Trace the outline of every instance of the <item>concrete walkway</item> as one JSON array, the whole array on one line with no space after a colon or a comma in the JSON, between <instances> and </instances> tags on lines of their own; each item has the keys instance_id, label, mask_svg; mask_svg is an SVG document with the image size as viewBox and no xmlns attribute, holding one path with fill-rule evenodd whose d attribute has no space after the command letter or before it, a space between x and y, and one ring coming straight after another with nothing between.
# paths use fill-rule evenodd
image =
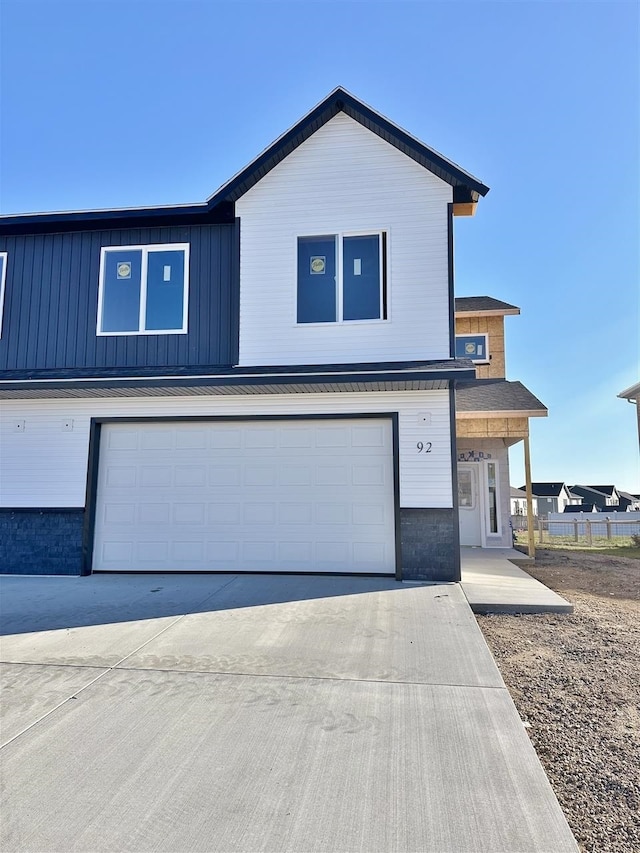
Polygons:
<instances>
[{"instance_id":1,"label":"concrete walkway","mask_svg":"<svg viewBox=\"0 0 640 853\"><path fill-rule=\"evenodd\" d=\"M514 549L497 549L461 548L462 589L473 611L480 614L493 613L573 613L573 605L514 564L511 560L529 561L528 557L521 552Z\"/></svg>"},{"instance_id":2,"label":"concrete walkway","mask_svg":"<svg viewBox=\"0 0 640 853\"><path fill-rule=\"evenodd\" d=\"M2 853L38 851L310 851L426 851L430 853L561 853L578 849L459 585L407 585L384 579L285 576L99 575L88 578L3 577L2 582L2 758L4 783L0 841Z\"/></svg>"}]
</instances>

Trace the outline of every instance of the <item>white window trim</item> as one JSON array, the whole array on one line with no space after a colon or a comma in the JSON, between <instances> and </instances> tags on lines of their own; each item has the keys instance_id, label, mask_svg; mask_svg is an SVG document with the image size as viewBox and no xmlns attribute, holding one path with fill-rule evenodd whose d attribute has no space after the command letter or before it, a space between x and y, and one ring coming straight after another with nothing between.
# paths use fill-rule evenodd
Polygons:
<instances>
[{"instance_id":1,"label":"white window trim","mask_svg":"<svg viewBox=\"0 0 640 853\"><path fill-rule=\"evenodd\" d=\"M296 234L294 238L296 262L295 266L294 307L294 324L296 328L382 324L390 323L390 273L390 228L373 228L369 230L347 231L324 233L321 228L316 233ZM298 239L315 236L320 237L333 237L337 240L336 251L336 264L337 288L336 293L338 313L338 318L332 321L301 323L297 320L298 312L297 307L298 285ZM346 320L342 319L343 307L343 237L379 236L380 300L380 317L355 320ZM384 265L383 236L385 234L386 254L386 265ZM386 318L382 316L385 312L385 294L386 296Z\"/></svg>"},{"instance_id":2,"label":"white window trim","mask_svg":"<svg viewBox=\"0 0 640 853\"><path fill-rule=\"evenodd\" d=\"M96 333L99 337L128 336L151 336L177 334L186 334L188 330L189 263L190 243L168 243L166 244L151 244L115 246L107 246L101 247L98 297L98 307ZM101 331L103 312L104 284L104 278L106 259L107 254L114 251L142 251L140 293L139 329L135 331ZM147 330L142 328L146 312L147 278L148 254L155 251L184 251L183 309L183 325L181 329Z\"/></svg>"},{"instance_id":3,"label":"white window trim","mask_svg":"<svg viewBox=\"0 0 640 853\"><path fill-rule=\"evenodd\" d=\"M490 363L489 342L489 338L488 333L482 332L469 332L467 333L456 333L455 338L456 342L460 338L479 337L483 337L485 342L484 345L486 356L480 359L471 359L474 364L486 364Z\"/></svg>"},{"instance_id":4,"label":"white window trim","mask_svg":"<svg viewBox=\"0 0 640 853\"><path fill-rule=\"evenodd\" d=\"M8 261L8 252L0 252L0 257L3 261L2 266L2 271L0 277L0 339L2 335L3 315L4 309L5 289Z\"/></svg>"}]
</instances>

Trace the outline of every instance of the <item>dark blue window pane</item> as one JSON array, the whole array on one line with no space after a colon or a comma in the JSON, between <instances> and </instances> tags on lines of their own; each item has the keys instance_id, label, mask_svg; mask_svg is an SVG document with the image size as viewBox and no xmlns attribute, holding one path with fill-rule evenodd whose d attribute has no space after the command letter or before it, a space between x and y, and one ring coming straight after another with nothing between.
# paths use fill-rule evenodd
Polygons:
<instances>
[{"instance_id":1,"label":"dark blue window pane","mask_svg":"<svg viewBox=\"0 0 640 853\"><path fill-rule=\"evenodd\" d=\"M457 336L455 353L457 358L467 358L473 360L486 361L487 357L486 340L484 335L471 335L467 336Z\"/></svg>"},{"instance_id":2,"label":"dark blue window pane","mask_svg":"<svg viewBox=\"0 0 640 853\"><path fill-rule=\"evenodd\" d=\"M381 317L381 288L379 235L370 236L345 237L343 241L343 320L377 319Z\"/></svg>"},{"instance_id":3,"label":"dark blue window pane","mask_svg":"<svg viewBox=\"0 0 640 853\"><path fill-rule=\"evenodd\" d=\"M337 321L336 304L336 236L298 238L298 272L297 323L332 322Z\"/></svg>"},{"instance_id":4,"label":"dark blue window pane","mask_svg":"<svg viewBox=\"0 0 640 853\"><path fill-rule=\"evenodd\" d=\"M140 295L142 251L138 250L118 250L105 253L101 332L130 332L139 330Z\"/></svg>"},{"instance_id":5,"label":"dark blue window pane","mask_svg":"<svg viewBox=\"0 0 640 853\"><path fill-rule=\"evenodd\" d=\"M171 250L167 251L148 251L146 310L145 330L179 330L183 328L184 272L185 255L183 250Z\"/></svg>"}]
</instances>

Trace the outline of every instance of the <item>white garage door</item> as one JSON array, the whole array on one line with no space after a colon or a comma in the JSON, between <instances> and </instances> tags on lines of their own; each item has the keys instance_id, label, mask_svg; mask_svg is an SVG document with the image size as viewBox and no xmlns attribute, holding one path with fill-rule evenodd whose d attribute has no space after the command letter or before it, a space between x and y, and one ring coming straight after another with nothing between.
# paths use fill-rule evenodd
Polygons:
<instances>
[{"instance_id":1,"label":"white garage door","mask_svg":"<svg viewBox=\"0 0 640 853\"><path fill-rule=\"evenodd\" d=\"M202 422L165 422L104 424L101 429L93 569L100 571L256 571L394 573L395 567L392 428L390 419Z\"/></svg>"}]
</instances>

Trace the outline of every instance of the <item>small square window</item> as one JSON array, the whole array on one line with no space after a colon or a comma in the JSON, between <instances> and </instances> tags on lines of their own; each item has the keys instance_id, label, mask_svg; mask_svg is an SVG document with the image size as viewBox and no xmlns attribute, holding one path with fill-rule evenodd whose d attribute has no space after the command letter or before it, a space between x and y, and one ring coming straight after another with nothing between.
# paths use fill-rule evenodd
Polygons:
<instances>
[{"instance_id":1,"label":"small square window","mask_svg":"<svg viewBox=\"0 0 640 853\"><path fill-rule=\"evenodd\" d=\"M455 342L455 354L456 358L467 358L477 363L484 363L489 361L487 334L481 334L479 335L457 335Z\"/></svg>"},{"instance_id":2,"label":"small square window","mask_svg":"<svg viewBox=\"0 0 640 853\"><path fill-rule=\"evenodd\" d=\"M103 247L101 254L97 334L102 335L169 334L187 333L189 244L159 244L143 246Z\"/></svg>"},{"instance_id":3,"label":"small square window","mask_svg":"<svg viewBox=\"0 0 640 853\"><path fill-rule=\"evenodd\" d=\"M316 323L387 319L387 257L386 232L380 232L371 234L298 237L297 318L298 323Z\"/></svg>"},{"instance_id":4,"label":"small square window","mask_svg":"<svg viewBox=\"0 0 640 853\"><path fill-rule=\"evenodd\" d=\"M8 258L8 252L0 252L0 338L2 334L3 312L4 304L5 286Z\"/></svg>"}]
</instances>

